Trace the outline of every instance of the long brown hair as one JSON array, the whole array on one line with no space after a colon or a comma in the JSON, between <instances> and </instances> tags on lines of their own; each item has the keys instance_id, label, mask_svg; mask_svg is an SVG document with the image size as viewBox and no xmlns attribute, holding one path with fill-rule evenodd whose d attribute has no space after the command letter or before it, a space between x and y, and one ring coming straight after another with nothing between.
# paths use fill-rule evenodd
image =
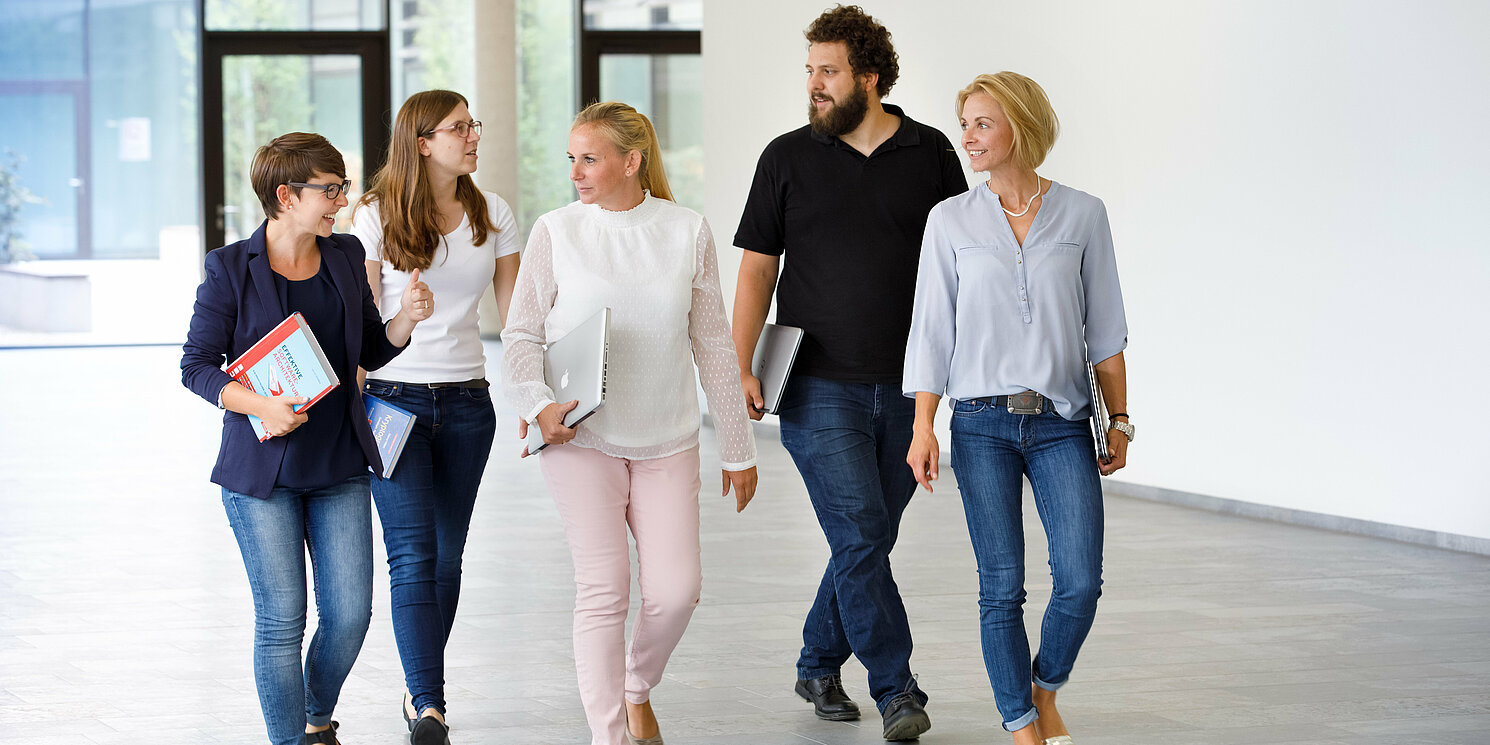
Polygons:
<instances>
[{"instance_id":1,"label":"long brown hair","mask_svg":"<svg viewBox=\"0 0 1490 745\"><path fill-rule=\"evenodd\" d=\"M667 180L661 157L661 148L655 131L649 119L627 104L616 102L591 103L577 115L572 126L571 131L583 125L595 125L619 151L624 156L632 150L638 150L642 158L639 170L640 186L655 197L675 202Z\"/></svg>"},{"instance_id":2,"label":"long brown hair","mask_svg":"<svg viewBox=\"0 0 1490 745\"><path fill-rule=\"evenodd\" d=\"M358 201L358 207L377 202L383 231L382 257L397 270L429 269L442 236L439 223L439 213L429 181L424 157L419 153L419 140L429 134L458 104L469 104L461 94L447 90L430 90L414 94L401 107L395 120L387 161L370 180L368 189ZM456 181L456 197L463 207L471 227L473 244L483 246L489 234L498 230L489 216L486 199L469 174L461 174Z\"/></svg>"}]
</instances>

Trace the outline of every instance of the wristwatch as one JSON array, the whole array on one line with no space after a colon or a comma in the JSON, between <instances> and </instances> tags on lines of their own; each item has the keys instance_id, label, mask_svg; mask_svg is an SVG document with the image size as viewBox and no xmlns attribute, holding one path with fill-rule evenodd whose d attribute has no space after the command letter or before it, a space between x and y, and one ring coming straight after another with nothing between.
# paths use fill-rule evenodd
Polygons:
<instances>
[{"instance_id":1,"label":"wristwatch","mask_svg":"<svg viewBox=\"0 0 1490 745\"><path fill-rule=\"evenodd\" d=\"M1122 433L1130 443L1134 440L1135 432L1135 427L1131 423L1115 419L1109 419L1109 430L1116 430Z\"/></svg>"}]
</instances>

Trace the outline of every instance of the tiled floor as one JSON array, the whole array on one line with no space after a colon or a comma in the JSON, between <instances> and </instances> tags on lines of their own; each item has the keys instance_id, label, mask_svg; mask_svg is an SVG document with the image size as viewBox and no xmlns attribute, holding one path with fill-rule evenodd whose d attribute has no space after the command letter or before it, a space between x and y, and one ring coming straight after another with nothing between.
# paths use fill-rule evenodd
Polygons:
<instances>
[{"instance_id":1,"label":"tiled floor","mask_svg":"<svg viewBox=\"0 0 1490 745\"><path fill-rule=\"evenodd\" d=\"M217 412L179 387L174 348L0 351L0 729L0 743L263 743L250 666L251 610L243 570L208 471L217 449ZM1105 590L1097 623L1061 704L1080 745L1299 743L1349 745L1490 743L1490 558L1247 520L1134 500L1109 498ZM653 701L673 745L870 745L880 742L877 717L858 723L820 723L791 691L799 625L827 553L799 480L780 444L764 437L760 496L743 515L706 489L703 499L704 600ZM588 743L570 658L571 566L558 521L534 463L516 460L512 413L502 408L503 433L487 471L467 556L462 609L451 644L448 692L455 743ZM913 501L894 560L918 642L912 663L931 698L929 745L1009 742L999 728L978 648L975 574L955 487L948 470L936 493ZM373 626L337 713L347 745L391 745L405 740L396 710L402 687L387 611L386 584L379 579ZM1042 534L1030 508L1031 633L1048 591ZM845 669L851 694L869 706L862 668Z\"/></svg>"}]
</instances>

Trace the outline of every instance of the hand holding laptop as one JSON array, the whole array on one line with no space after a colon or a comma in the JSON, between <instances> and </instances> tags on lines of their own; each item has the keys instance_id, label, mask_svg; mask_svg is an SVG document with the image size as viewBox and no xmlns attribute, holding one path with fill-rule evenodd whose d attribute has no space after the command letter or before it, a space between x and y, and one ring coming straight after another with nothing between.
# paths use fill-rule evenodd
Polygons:
<instances>
[{"instance_id":1,"label":"hand holding laptop","mask_svg":"<svg viewBox=\"0 0 1490 745\"><path fill-rule=\"evenodd\" d=\"M760 421L766 412L764 399L762 393L762 386L759 378L747 371L741 373L741 385L746 399L748 416L753 420Z\"/></svg>"},{"instance_id":2,"label":"hand holding laptop","mask_svg":"<svg viewBox=\"0 0 1490 745\"><path fill-rule=\"evenodd\" d=\"M566 427L563 423L565 416L579 404L576 399L563 404L556 403L550 404L540 411L535 420L546 446L568 443L576 434L574 427ZM519 419L519 437L526 442L530 426L526 420ZM526 443L520 457L528 457L531 453Z\"/></svg>"}]
</instances>

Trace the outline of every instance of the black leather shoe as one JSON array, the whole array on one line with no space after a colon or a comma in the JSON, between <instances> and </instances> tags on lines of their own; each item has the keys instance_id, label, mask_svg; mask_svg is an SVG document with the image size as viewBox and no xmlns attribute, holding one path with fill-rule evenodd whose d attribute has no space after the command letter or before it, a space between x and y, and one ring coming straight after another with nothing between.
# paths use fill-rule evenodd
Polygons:
<instances>
[{"instance_id":1,"label":"black leather shoe","mask_svg":"<svg viewBox=\"0 0 1490 745\"><path fill-rule=\"evenodd\" d=\"M808 680L798 679L795 686L795 692L805 700L813 704L816 716L824 720L837 721L857 720L860 716L859 707L849 698L841 683L841 677L835 674Z\"/></svg>"},{"instance_id":2,"label":"black leather shoe","mask_svg":"<svg viewBox=\"0 0 1490 745\"><path fill-rule=\"evenodd\" d=\"M333 721L329 724L329 729L314 733L305 733L303 736L303 742L307 745L340 745L336 737L336 731L339 726L339 722Z\"/></svg>"},{"instance_id":3,"label":"black leather shoe","mask_svg":"<svg viewBox=\"0 0 1490 745\"><path fill-rule=\"evenodd\" d=\"M411 745L452 745L448 736L449 727L433 716L419 718L411 731L410 738Z\"/></svg>"},{"instance_id":4,"label":"black leather shoe","mask_svg":"<svg viewBox=\"0 0 1490 745\"><path fill-rule=\"evenodd\" d=\"M406 723L407 728L411 733L417 718L417 712L414 712L411 694L406 691L401 701L401 714Z\"/></svg>"},{"instance_id":5,"label":"black leather shoe","mask_svg":"<svg viewBox=\"0 0 1490 745\"><path fill-rule=\"evenodd\" d=\"M907 691L894 697L886 708L883 714L883 739L890 741L914 740L931 728L930 720L914 691Z\"/></svg>"}]
</instances>

